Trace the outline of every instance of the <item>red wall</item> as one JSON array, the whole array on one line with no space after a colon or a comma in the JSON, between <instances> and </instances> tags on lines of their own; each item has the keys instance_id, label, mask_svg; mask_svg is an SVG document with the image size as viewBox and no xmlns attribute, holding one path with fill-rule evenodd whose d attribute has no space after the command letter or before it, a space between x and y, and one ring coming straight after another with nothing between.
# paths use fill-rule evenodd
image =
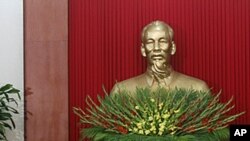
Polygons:
<instances>
[{"instance_id":1,"label":"red wall","mask_svg":"<svg viewBox=\"0 0 250 141\"><path fill-rule=\"evenodd\" d=\"M137 75L145 71L145 61L140 54L140 33L143 26L148 23L157 19L162 20L170 24L173 28L175 32L175 40L177 47L177 52L172 61L174 69L183 73L197 77L206 81L215 92L222 89L222 93L221 97L222 101L228 100L231 96L235 96L234 103L237 107L231 112L247 111L245 115L235 121L235 123L246 123L250 124L250 104L247 103L250 101L250 23L250 0L186 0L101 0L74 0L69 3L69 80L70 95L69 97L70 119L70 141L78 141L79 129L78 118L72 113L72 107L75 106L85 107L84 99L86 95L91 95L94 99L97 94L102 94L102 84L109 91L115 82Z\"/></svg>"}]
</instances>

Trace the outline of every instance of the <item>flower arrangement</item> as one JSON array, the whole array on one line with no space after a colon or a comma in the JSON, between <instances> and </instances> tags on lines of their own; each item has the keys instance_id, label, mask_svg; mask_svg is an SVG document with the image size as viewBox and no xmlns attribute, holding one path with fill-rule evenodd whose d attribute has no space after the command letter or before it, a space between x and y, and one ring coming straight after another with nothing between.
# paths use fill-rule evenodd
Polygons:
<instances>
[{"instance_id":1,"label":"flower arrangement","mask_svg":"<svg viewBox=\"0 0 250 141\"><path fill-rule=\"evenodd\" d=\"M147 88L138 88L134 94L127 91L120 91L119 93L115 93L111 95L106 94L105 98L98 97L99 104L95 103L90 97L87 97L86 102L88 106L85 111L80 108L74 108L74 113L80 117L80 122L84 125L88 124L92 127L82 129L81 133L82 139L89 138L95 141L103 140L104 141L142 141L146 140L151 141L157 140L162 141L177 141L181 140L183 141L204 140L202 141L211 140L211 141L218 140L225 140L229 138L229 132L227 128L227 125L245 112L233 115L226 115L234 106L230 106L232 98L226 103L219 103L219 97L220 93L213 95L208 92L181 89L169 90L162 88L153 91Z\"/></svg>"}]
</instances>

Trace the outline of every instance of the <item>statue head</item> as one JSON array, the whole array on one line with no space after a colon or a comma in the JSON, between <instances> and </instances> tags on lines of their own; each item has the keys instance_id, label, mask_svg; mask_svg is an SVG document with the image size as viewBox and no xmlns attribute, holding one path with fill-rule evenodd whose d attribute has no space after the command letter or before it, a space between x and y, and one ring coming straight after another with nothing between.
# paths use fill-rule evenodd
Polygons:
<instances>
[{"instance_id":1,"label":"statue head","mask_svg":"<svg viewBox=\"0 0 250 141\"><path fill-rule=\"evenodd\" d=\"M142 40L141 49L142 56L146 57L148 62L148 65L152 66L155 65L158 69L163 70L169 65L170 57L170 56L175 54L176 48L175 43L174 45L173 37L174 33L172 28L170 26L165 23L161 21L154 21L144 27L142 31L141 40Z\"/></svg>"}]
</instances>

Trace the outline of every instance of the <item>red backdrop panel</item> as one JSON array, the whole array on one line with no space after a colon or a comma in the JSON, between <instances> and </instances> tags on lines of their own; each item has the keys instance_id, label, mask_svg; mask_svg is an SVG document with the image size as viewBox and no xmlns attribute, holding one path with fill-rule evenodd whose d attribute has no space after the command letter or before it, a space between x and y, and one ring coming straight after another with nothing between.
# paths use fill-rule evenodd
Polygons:
<instances>
[{"instance_id":1,"label":"red backdrop panel","mask_svg":"<svg viewBox=\"0 0 250 141\"><path fill-rule=\"evenodd\" d=\"M140 54L140 33L143 26L152 21L157 19L165 21L172 26L175 32L175 40L177 47L177 52L172 61L173 67L178 71L205 80L214 91L218 91L222 88L222 93L221 97L222 101L228 100L231 96L235 96L234 103L237 107L231 112L247 111L245 115L235 121L235 123L250 124L250 73L250 4L249 0L209 0L205 1L197 0L107 0L71 0L69 6L69 75L70 97L69 101L70 115L70 141L78 141L79 133L79 119L72 113L72 107L79 106L83 108L86 106L84 101L87 94L96 99L97 94L103 94L102 89L102 84L109 92L116 81L119 81L137 75L145 71L146 65L145 61Z\"/></svg>"}]
</instances>

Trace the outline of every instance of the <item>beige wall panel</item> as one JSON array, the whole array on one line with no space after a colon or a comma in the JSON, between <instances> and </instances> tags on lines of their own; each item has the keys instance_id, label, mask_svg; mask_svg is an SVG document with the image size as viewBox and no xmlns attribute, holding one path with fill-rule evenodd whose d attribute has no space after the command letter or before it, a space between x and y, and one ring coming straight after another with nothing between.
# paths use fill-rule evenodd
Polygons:
<instances>
[{"instance_id":1,"label":"beige wall panel","mask_svg":"<svg viewBox=\"0 0 250 141\"><path fill-rule=\"evenodd\" d=\"M68 35L67 30L68 26L67 21L68 9L68 1L66 0L26 0L25 3L25 27L28 28L26 34L26 40L39 41L64 40L68 40Z\"/></svg>"},{"instance_id":2,"label":"beige wall panel","mask_svg":"<svg viewBox=\"0 0 250 141\"><path fill-rule=\"evenodd\" d=\"M67 42L61 41L55 42L26 42L26 62L25 66L26 68L25 75L26 81L25 85L26 93L26 110L31 114L27 114L26 127L26 131L27 141L68 141L68 85L67 72L67 46Z\"/></svg>"},{"instance_id":3,"label":"beige wall panel","mask_svg":"<svg viewBox=\"0 0 250 141\"><path fill-rule=\"evenodd\" d=\"M68 87L68 33L67 11L68 4L68 0L26 0L25 3L25 71L26 109L27 113L26 128L26 141L68 141Z\"/></svg>"}]
</instances>

